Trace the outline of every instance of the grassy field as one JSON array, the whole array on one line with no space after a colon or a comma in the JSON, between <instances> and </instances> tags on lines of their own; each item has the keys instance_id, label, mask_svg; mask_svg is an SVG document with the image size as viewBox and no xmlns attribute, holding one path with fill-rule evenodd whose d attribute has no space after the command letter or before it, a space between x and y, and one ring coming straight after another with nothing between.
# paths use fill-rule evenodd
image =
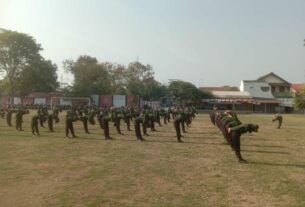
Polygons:
<instances>
[{"instance_id":1,"label":"grassy field","mask_svg":"<svg viewBox=\"0 0 305 207\"><path fill-rule=\"evenodd\" d=\"M225 142L219 131L210 123L208 115L199 115L183 138L186 143L177 143L172 123L166 126L157 127L158 132L151 133L146 142L135 141L134 131L128 132L124 123L122 127L124 136L116 134L112 126L111 133L115 140L107 141L103 140L103 131L96 125L90 127L90 135L84 134L81 123L77 123L75 127L78 138L70 139L64 137L63 114L59 124L55 124L55 132L50 134L46 128L40 129L41 137L35 137L31 135L29 122L31 115L24 115L24 131L18 132L13 128L7 127L5 120L0 119L0 206L40 206L104 206L113 206L117 207L126 206L179 206L183 207L210 206L305 206L305 115L284 115L283 129L278 130L275 123L271 122L272 115L239 115L240 120L244 123L256 123L260 125L259 133L243 135L241 140L243 157L248 160L249 164L242 164L238 163L233 152Z\"/></svg>"}]
</instances>

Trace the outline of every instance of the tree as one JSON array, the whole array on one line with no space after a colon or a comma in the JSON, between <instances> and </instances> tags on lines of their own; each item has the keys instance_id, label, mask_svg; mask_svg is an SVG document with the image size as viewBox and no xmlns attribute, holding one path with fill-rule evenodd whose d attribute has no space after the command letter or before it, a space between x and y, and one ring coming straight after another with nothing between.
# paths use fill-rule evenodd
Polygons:
<instances>
[{"instance_id":1,"label":"tree","mask_svg":"<svg viewBox=\"0 0 305 207\"><path fill-rule=\"evenodd\" d=\"M126 86L127 94L130 95L138 95L143 96L146 94L145 87L150 84L154 84L154 73L152 67L149 65L144 65L137 61L129 64L127 69L126 72Z\"/></svg>"},{"instance_id":2,"label":"tree","mask_svg":"<svg viewBox=\"0 0 305 207\"><path fill-rule=\"evenodd\" d=\"M196 86L188 82L180 81L173 81L169 84L168 89L169 93L174 100L174 101L178 103L178 104L185 105L200 103L203 98L211 97L212 96L210 93L199 90Z\"/></svg>"},{"instance_id":3,"label":"tree","mask_svg":"<svg viewBox=\"0 0 305 207\"><path fill-rule=\"evenodd\" d=\"M20 75L17 87L17 90L21 93L26 94L32 92L36 92L40 91L45 92L51 92L56 90L59 86L59 84L57 80L57 76L56 72L58 67L49 60L44 60L42 57L41 59L33 60L21 71L21 75Z\"/></svg>"},{"instance_id":4,"label":"tree","mask_svg":"<svg viewBox=\"0 0 305 207\"><path fill-rule=\"evenodd\" d=\"M21 73L25 67L27 67L33 59L40 59L40 55L39 53L42 49L40 45L36 43L34 38L26 34L20 33L13 31L2 29L0 29L0 72L4 74L4 77L7 81L8 93L10 96L14 96L16 91L17 82L20 78Z\"/></svg>"},{"instance_id":5,"label":"tree","mask_svg":"<svg viewBox=\"0 0 305 207\"><path fill-rule=\"evenodd\" d=\"M106 62L108 63L102 63L109 73L111 78L111 85L113 94L117 94L124 95L127 93L126 88L126 82L127 70L125 66L120 64L114 64L110 63Z\"/></svg>"},{"instance_id":6,"label":"tree","mask_svg":"<svg viewBox=\"0 0 305 207\"><path fill-rule=\"evenodd\" d=\"M303 87L299 93L298 92L294 98L294 109L297 111L302 111L302 109L305 113L305 87Z\"/></svg>"},{"instance_id":7,"label":"tree","mask_svg":"<svg viewBox=\"0 0 305 207\"><path fill-rule=\"evenodd\" d=\"M70 60L65 60L63 65L66 71L71 72L74 77L73 92L75 95L88 96L92 94L111 94L113 90L111 86L111 78L109 73L107 69L107 64L100 64L96 58L88 56L80 56L76 61Z\"/></svg>"}]
</instances>

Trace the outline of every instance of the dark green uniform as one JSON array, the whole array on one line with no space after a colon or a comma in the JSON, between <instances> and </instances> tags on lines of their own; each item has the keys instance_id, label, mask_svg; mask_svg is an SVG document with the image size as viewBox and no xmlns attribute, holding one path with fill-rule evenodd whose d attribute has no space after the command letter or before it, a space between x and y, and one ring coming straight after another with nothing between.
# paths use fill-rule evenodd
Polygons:
<instances>
[{"instance_id":1,"label":"dark green uniform","mask_svg":"<svg viewBox=\"0 0 305 207\"><path fill-rule=\"evenodd\" d=\"M174 126L176 133L177 141L180 142L184 142L181 140L182 134L181 136L181 131L180 126L183 121L183 118L181 114L177 114L174 119Z\"/></svg>"},{"instance_id":2,"label":"dark green uniform","mask_svg":"<svg viewBox=\"0 0 305 207\"><path fill-rule=\"evenodd\" d=\"M105 114L101 119L103 127L104 134L105 138L105 140L107 140L111 139L109 132L109 122L111 119L111 117Z\"/></svg>"},{"instance_id":3,"label":"dark green uniform","mask_svg":"<svg viewBox=\"0 0 305 207\"><path fill-rule=\"evenodd\" d=\"M30 112L27 110L23 109L19 109L18 111L17 109L16 116L16 130L21 131L22 131L23 115L27 114Z\"/></svg>"},{"instance_id":4,"label":"dark green uniform","mask_svg":"<svg viewBox=\"0 0 305 207\"><path fill-rule=\"evenodd\" d=\"M274 118L273 117L272 122L278 121L278 125L277 128L280 129L282 125L283 118L282 115L278 114L276 114Z\"/></svg>"},{"instance_id":5,"label":"dark green uniform","mask_svg":"<svg viewBox=\"0 0 305 207\"><path fill-rule=\"evenodd\" d=\"M143 119L140 115L138 118L137 116L134 120L134 124L136 137L138 140L144 141L146 140L142 137L140 125L142 123L143 125Z\"/></svg>"},{"instance_id":6,"label":"dark green uniform","mask_svg":"<svg viewBox=\"0 0 305 207\"><path fill-rule=\"evenodd\" d=\"M12 118L12 114L17 112L17 110L13 109L10 108L7 113L6 120L6 121L8 125L8 126L12 127L12 122L11 124Z\"/></svg>"},{"instance_id":7,"label":"dark green uniform","mask_svg":"<svg viewBox=\"0 0 305 207\"><path fill-rule=\"evenodd\" d=\"M39 132L38 126L39 122L39 115L37 114L38 115L34 115L32 118L31 122L31 126L32 134L35 136L40 135Z\"/></svg>"},{"instance_id":8,"label":"dark green uniform","mask_svg":"<svg viewBox=\"0 0 305 207\"><path fill-rule=\"evenodd\" d=\"M245 162L247 161L243 159L240 152L240 139L241 135L248 132L251 133L254 131L257 132L259 127L257 126L259 125L249 124L242 124L244 125L240 125L230 128L229 129L229 133L230 133L232 137L232 141L235 152L235 153L237 157L240 162Z\"/></svg>"},{"instance_id":9,"label":"dark green uniform","mask_svg":"<svg viewBox=\"0 0 305 207\"><path fill-rule=\"evenodd\" d=\"M67 111L66 119L65 132L66 137L69 137L69 132L71 132L72 136L75 137L76 137L74 130L73 123L74 122L79 120L79 118L75 111L73 110L69 111Z\"/></svg>"}]
</instances>

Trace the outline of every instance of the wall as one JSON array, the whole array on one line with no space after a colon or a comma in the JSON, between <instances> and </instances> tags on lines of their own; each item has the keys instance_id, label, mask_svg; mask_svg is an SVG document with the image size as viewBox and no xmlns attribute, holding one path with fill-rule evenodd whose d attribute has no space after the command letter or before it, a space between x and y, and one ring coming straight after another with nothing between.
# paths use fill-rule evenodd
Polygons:
<instances>
[{"instance_id":1,"label":"wall","mask_svg":"<svg viewBox=\"0 0 305 207\"><path fill-rule=\"evenodd\" d=\"M271 92L271 87L268 83L260 82L248 82L242 81L241 85L240 87L241 91L245 92L249 92L252 97L263 98L274 98L274 97ZM262 88L266 89L266 91L262 91L264 90Z\"/></svg>"}]
</instances>

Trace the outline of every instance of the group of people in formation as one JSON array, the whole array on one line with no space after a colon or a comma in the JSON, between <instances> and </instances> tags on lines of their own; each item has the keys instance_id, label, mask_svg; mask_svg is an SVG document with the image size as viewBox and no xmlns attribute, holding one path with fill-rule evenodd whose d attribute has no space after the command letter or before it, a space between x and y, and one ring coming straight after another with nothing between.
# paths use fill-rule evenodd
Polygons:
<instances>
[{"instance_id":1,"label":"group of people in formation","mask_svg":"<svg viewBox=\"0 0 305 207\"><path fill-rule=\"evenodd\" d=\"M145 141L142 135L149 136L148 131L149 127L152 131L156 131L155 125L167 124L172 121L176 132L177 141L182 143L182 132L186 134L186 127L190 126L197 113L195 107L176 107L165 109L161 108L157 109L153 109L145 106L144 109L124 107L105 107L101 108L82 106L77 107L72 107L67 110L65 118L65 133L66 137L76 137L73 123L78 121L82 122L85 133L90 133L88 125L96 125L96 119L100 127L104 132L104 138L107 140L113 139L110 135L109 124L112 122L118 134L122 134L121 129L121 125L122 121L126 124L127 130L131 132L131 122L134 122L134 127L135 135L138 140ZM31 123L31 130L33 135L36 136L40 135L38 126L43 127L46 121L50 132L54 132L53 125L59 122L59 113L63 111L60 107L53 109L51 113L49 111L47 107L40 106L38 109L36 114L32 116ZM18 108L8 108L8 110L1 110L0 116L4 118L6 112L6 119L8 126L12 127L12 115L16 114L16 130L22 130L23 115L27 114L30 112L22 106Z\"/></svg>"},{"instance_id":2,"label":"group of people in formation","mask_svg":"<svg viewBox=\"0 0 305 207\"><path fill-rule=\"evenodd\" d=\"M220 111L215 107L214 106L213 111L210 112L210 117L212 124L216 126L221 132L226 141L230 146L233 151L235 151L236 156L239 162L245 163L247 162L244 158L243 160L240 150L240 139L241 135L247 133L258 132L259 126L256 124L249 123L247 124L243 124L238 118L236 113L235 113L230 110ZM272 122L278 122L278 124L277 128L280 129L282 125L283 118L281 114L277 112L272 120Z\"/></svg>"},{"instance_id":3,"label":"group of people in formation","mask_svg":"<svg viewBox=\"0 0 305 207\"><path fill-rule=\"evenodd\" d=\"M76 137L73 123L78 121L82 122L85 133L90 133L89 130L88 125L95 125L97 120L100 127L104 132L104 136L105 140L109 140L113 138L110 135L109 124L112 122L118 134L122 134L121 129L121 125L122 121L126 124L127 130L131 132L131 122L133 121L136 140L145 141L142 135L149 136L148 129L149 127L152 131L156 131L155 125L168 124L172 120L176 133L177 141L182 142L182 133L186 133L186 127L189 127L196 116L197 113L195 107L175 107L166 109L152 109L146 106L144 109L123 107L98 108L90 107L71 107L67 112L65 118L65 136L68 137ZM215 107L210 113L210 117L212 124L216 126L221 132L225 140L234 151L239 162L245 163L247 161L243 159L240 150L240 139L241 135L247 133L258 132L259 126L251 123L247 124L243 124L239 119L236 114L230 110L220 111ZM59 113L63 111L60 107L54 108L50 114L47 107L39 107L36 114L32 116L31 125L32 134L36 136L39 135L39 125L43 128L46 121L50 132L54 132L53 124L59 122ZM7 125L12 127L12 116L15 112L16 130L22 131L23 115L30 113L27 109L21 107L19 108L9 108L8 110L0 109L0 117L5 118L6 116ZM273 122L278 121L278 129L282 126L283 117L278 112L272 120Z\"/></svg>"}]
</instances>

